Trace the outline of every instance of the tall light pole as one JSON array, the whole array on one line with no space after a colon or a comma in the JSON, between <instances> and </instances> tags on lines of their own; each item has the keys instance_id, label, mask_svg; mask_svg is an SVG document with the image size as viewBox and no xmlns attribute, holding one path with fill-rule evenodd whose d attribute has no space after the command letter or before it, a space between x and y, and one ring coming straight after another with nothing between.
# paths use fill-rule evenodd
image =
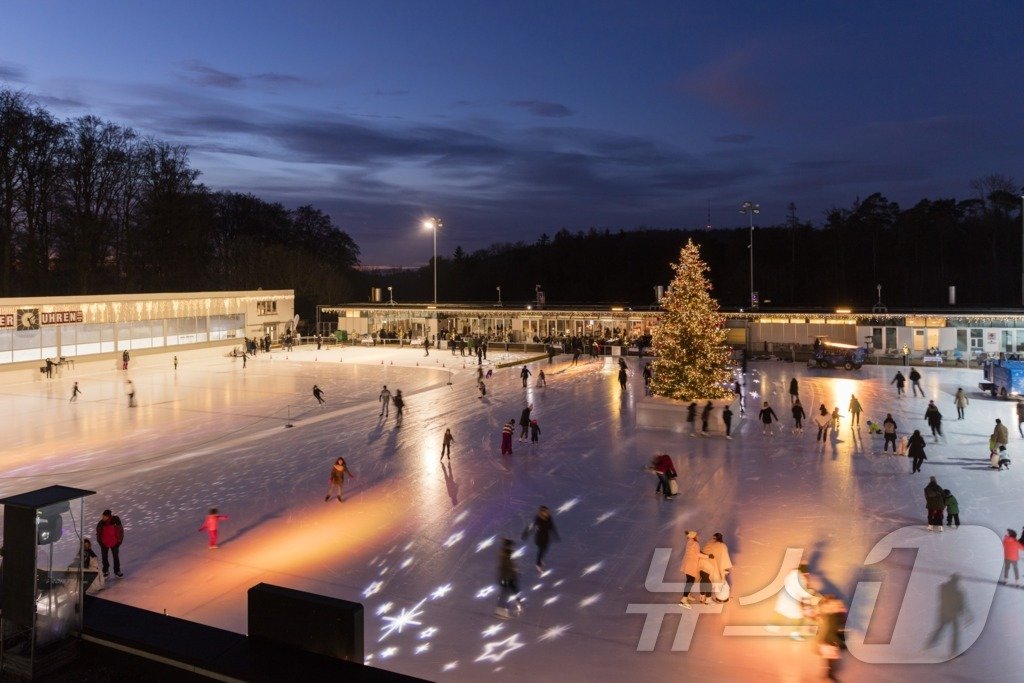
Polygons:
<instances>
[{"instance_id":1,"label":"tall light pole","mask_svg":"<svg viewBox=\"0 0 1024 683\"><path fill-rule=\"evenodd\" d=\"M433 302L436 307L437 301L437 232L443 225L442 221L438 218L432 217L425 220L423 223L424 228L431 230L433 233L433 248L434 282L434 291Z\"/></svg>"},{"instance_id":2,"label":"tall light pole","mask_svg":"<svg viewBox=\"0 0 1024 683\"><path fill-rule=\"evenodd\" d=\"M750 235L748 249L749 247L750 271L750 297L749 304L752 308L756 306L754 299L754 260L753 237L753 215L759 213L760 209L758 204L746 200L741 206L740 213L749 216Z\"/></svg>"}]
</instances>

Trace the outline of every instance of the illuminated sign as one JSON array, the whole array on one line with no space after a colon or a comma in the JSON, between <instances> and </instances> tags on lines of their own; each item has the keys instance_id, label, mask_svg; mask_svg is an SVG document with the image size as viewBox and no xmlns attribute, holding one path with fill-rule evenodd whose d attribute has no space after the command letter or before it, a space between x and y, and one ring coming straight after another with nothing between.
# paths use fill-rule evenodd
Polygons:
<instances>
[{"instance_id":1,"label":"illuminated sign","mask_svg":"<svg viewBox=\"0 0 1024 683\"><path fill-rule=\"evenodd\" d=\"M16 327L18 331L26 331L37 330L43 325L67 324L82 323L84 319L82 311L40 312L38 308L18 309L16 313L0 313L0 328Z\"/></svg>"}]
</instances>

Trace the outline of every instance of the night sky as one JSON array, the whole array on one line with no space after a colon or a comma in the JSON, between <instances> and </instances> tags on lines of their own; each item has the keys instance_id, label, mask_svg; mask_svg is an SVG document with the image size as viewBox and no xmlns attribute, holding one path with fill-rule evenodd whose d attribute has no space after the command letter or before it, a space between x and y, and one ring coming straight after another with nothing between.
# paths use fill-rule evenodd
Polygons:
<instances>
[{"instance_id":1,"label":"night sky","mask_svg":"<svg viewBox=\"0 0 1024 683\"><path fill-rule=\"evenodd\" d=\"M449 256L458 244L469 252L497 242L528 241L564 228L705 227L709 200L716 228L746 224L737 207L747 198L762 205L761 224L782 222L792 201L800 218L820 225L824 211L879 191L906 208L923 198L971 197L970 180L994 173L1021 178L1024 146L1024 2L489 2L310 2L49 2L7 1L0 30L0 85L27 93L59 117L93 114L189 149L207 187L246 192L293 207L308 203L323 209L359 244L363 264L420 265L431 257L431 237L420 225L427 214L443 218L437 251Z\"/></svg>"}]
</instances>

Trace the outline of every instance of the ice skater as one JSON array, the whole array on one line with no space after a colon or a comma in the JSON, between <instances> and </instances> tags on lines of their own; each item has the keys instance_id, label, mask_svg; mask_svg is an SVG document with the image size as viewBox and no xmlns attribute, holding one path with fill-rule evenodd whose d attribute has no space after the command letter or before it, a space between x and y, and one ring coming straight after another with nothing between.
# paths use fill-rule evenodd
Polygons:
<instances>
[{"instance_id":1,"label":"ice skater","mask_svg":"<svg viewBox=\"0 0 1024 683\"><path fill-rule=\"evenodd\" d=\"M102 514L101 518L96 527L96 537L101 549L102 561L102 574L105 579L108 575L110 566L108 557L112 554L115 577L122 577L119 555L119 550L124 538L124 530L122 522L118 516L113 515L111 509L105 509Z\"/></svg>"},{"instance_id":2,"label":"ice skater","mask_svg":"<svg viewBox=\"0 0 1024 683\"><path fill-rule=\"evenodd\" d=\"M130 357L129 350L125 349L122 354L122 370L127 370L129 365Z\"/></svg>"},{"instance_id":3,"label":"ice skater","mask_svg":"<svg viewBox=\"0 0 1024 683\"><path fill-rule=\"evenodd\" d=\"M527 367L524 365L521 370L520 375L522 380L522 384L523 388L526 388L528 379L532 374Z\"/></svg>"},{"instance_id":4,"label":"ice skater","mask_svg":"<svg viewBox=\"0 0 1024 683\"><path fill-rule=\"evenodd\" d=\"M533 522L524 529L522 536L523 541L532 533L537 550L535 566L538 572L542 573L545 568L543 560L547 552L550 541L552 537L556 540L561 540L548 507L540 506Z\"/></svg>"},{"instance_id":5,"label":"ice skater","mask_svg":"<svg viewBox=\"0 0 1024 683\"><path fill-rule=\"evenodd\" d=\"M92 541L88 538L83 539L82 562L82 570L87 571L96 572L96 578L88 587L87 592L95 588L95 593L104 590L105 586L104 574L101 570L99 560L92 546Z\"/></svg>"},{"instance_id":6,"label":"ice skater","mask_svg":"<svg viewBox=\"0 0 1024 683\"><path fill-rule=\"evenodd\" d=\"M733 391L739 401L740 412L741 416L745 414L745 398L742 389L742 385L738 379L734 382Z\"/></svg>"},{"instance_id":7,"label":"ice skater","mask_svg":"<svg viewBox=\"0 0 1024 683\"><path fill-rule=\"evenodd\" d=\"M847 614L847 610L842 600L832 595L824 595L818 607L818 616L819 620L818 633L819 652L825 662L826 670L826 677L830 680L837 680L836 675L842 651L845 647L845 637Z\"/></svg>"},{"instance_id":8,"label":"ice skater","mask_svg":"<svg viewBox=\"0 0 1024 683\"><path fill-rule=\"evenodd\" d=\"M425 335L423 343L424 351L425 351L424 355L425 357L429 356L430 342L429 338Z\"/></svg>"},{"instance_id":9,"label":"ice skater","mask_svg":"<svg viewBox=\"0 0 1024 683\"><path fill-rule=\"evenodd\" d=\"M175 371L177 370L178 366L178 358L176 354L173 358L173 366Z\"/></svg>"},{"instance_id":10,"label":"ice skater","mask_svg":"<svg viewBox=\"0 0 1024 683\"><path fill-rule=\"evenodd\" d=\"M396 426L401 426L403 422L404 414L403 415L404 405L404 399L402 395L402 391L398 388L392 400L396 409Z\"/></svg>"},{"instance_id":11,"label":"ice skater","mask_svg":"<svg viewBox=\"0 0 1024 683\"><path fill-rule=\"evenodd\" d=\"M821 599L810 589L810 576L807 564L801 564L796 568L791 570L785 577L783 590L779 593L774 610L789 623L790 631L790 637L794 640L800 641L804 640L803 634L806 621ZM769 631L778 631L778 626L768 628Z\"/></svg>"},{"instance_id":12,"label":"ice skater","mask_svg":"<svg viewBox=\"0 0 1024 683\"><path fill-rule=\"evenodd\" d=\"M620 385L620 389L624 392L626 389L628 378L627 368L623 365L621 365L618 374L618 381Z\"/></svg>"},{"instance_id":13,"label":"ice skater","mask_svg":"<svg viewBox=\"0 0 1024 683\"><path fill-rule=\"evenodd\" d=\"M919 390L922 398L925 398L925 394L922 387L920 385L921 375L915 368L911 368L908 376L912 386L913 396L916 397Z\"/></svg>"},{"instance_id":14,"label":"ice skater","mask_svg":"<svg viewBox=\"0 0 1024 683\"><path fill-rule=\"evenodd\" d=\"M1024 425L1024 403L1018 402L1016 406L1016 412L1018 423L1018 431L1022 438L1024 438L1024 431L1022 431L1022 425Z\"/></svg>"},{"instance_id":15,"label":"ice skater","mask_svg":"<svg viewBox=\"0 0 1024 683\"><path fill-rule=\"evenodd\" d=\"M218 549L218 529L220 521L229 519L228 515L219 514L218 508L210 508L203 524L199 527L198 532L206 531L208 534L208 549Z\"/></svg>"},{"instance_id":16,"label":"ice skater","mask_svg":"<svg viewBox=\"0 0 1024 683\"><path fill-rule=\"evenodd\" d=\"M848 408L851 418L851 430L854 426L859 427L860 423L860 416L863 410L859 401L855 395L851 395L851 397Z\"/></svg>"},{"instance_id":17,"label":"ice skater","mask_svg":"<svg viewBox=\"0 0 1024 683\"><path fill-rule=\"evenodd\" d=\"M884 441L883 448L883 453L887 451L890 443L892 444L894 454L897 454L897 424L890 413L887 413L885 419L882 424L882 429Z\"/></svg>"},{"instance_id":18,"label":"ice skater","mask_svg":"<svg viewBox=\"0 0 1024 683\"><path fill-rule=\"evenodd\" d=\"M802 421L807 417L799 398L796 398L792 405L791 411L794 421L793 433L803 435L803 428Z\"/></svg>"},{"instance_id":19,"label":"ice skater","mask_svg":"<svg viewBox=\"0 0 1024 683\"><path fill-rule=\"evenodd\" d=\"M522 599L519 594L518 579L518 571L513 556L514 542L510 539L504 538L499 553L498 579L499 589L499 596L496 615L502 618L508 618L512 616L508 607L510 597L515 600L514 608L517 614L522 610Z\"/></svg>"},{"instance_id":20,"label":"ice skater","mask_svg":"<svg viewBox=\"0 0 1024 683\"><path fill-rule=\"evenodd\" d=\"M528 440L529 432L531 411L533 407L532 404L528 404L522 411L519 420L520 431L519 440L522 441Z\"/></svg>"},{"instance_id":21,"label":"ice skater","mask_svg":"<svg viewBox=\"0 0 1024 683\"><path fill-rule=\"evenodd\" d=\"M542 368L538 374L537 387L546 387L546 377Z\"/></svg>"},{"instance_id":22,"label":"ice skater","mask_svg":"<svg viewBox=\"0 0 1024 683\"><path fill-rule=\"evenodd\" d=\"M955 521L955 528L958 529L960 525L959 512L959 505L955 496L951 493L949 489L944 489L943 491L946 513L946 526L952 526Z\"/></svg>"},{"instance_id":23,"label":"ice skater","mask_svg":"<svg viewBox=\"0 0 1024 683\"><path fill-rule=\"evenodd\" d=\"M710 541L704 547L702 552L708 556L713 564L713 570L710 574L713 598L717 602L728 602L730 590L726 578L732 567L728 546L724 542L723 533L715 533Z\"/></svg>"},{"instance_id":24,"label":"ice skater","mask_svg":"<svg viewBox=\"0 0 1024 683\"><path fill-rule=\"evenodd\" d=\"M687 413L686 420L688 424L689 434L691 437L696 436L696 431L695 424L697 407L698 407L696 402L692 402L687 408Z\"/></svg>"},{"instance_id":25,"label":"ice skater","mask_svg":"<svg viewBox=\"0 0 1024 683\"><path fill-rule=\"evenodd\" d=\"M924 417L928 424L935 442L937 443L942 435L942 431L941 424L942 416L933 400L930 400L925 412Z\"/></svg>"},{"instance_id":26,"label":"ice skater","mask_svg":"<svg viewBox=\"0 0 1024 683\"><path fill-rule=\"evenodd\" d=\"M954 403L957 410L957 419L961 420L965 419L965 408L969 403L969 399L963 388L958 388L958 389L954 397Z\"/></svg>"},{"instance_id":27,"label":"ice skater","mask_svg":"<svg viewBox=\"0 0 1024 683\"><path fill-rule=\"evenodd\" d=\"M73 388L71 396L68 402L76 402L78 397L82 392L80 391L79 384L76 380L73 384Z\"/></svg>"},{"instance_id":28,"label":"ice skater","mask_svg":"<svg viewBox=\"0 0 1024 683\"><path fill-rule=\"evenodd\" d=\"M708 437L708 427L711 414L713 410L713 405L711 401L708 401L702 410L701 418L702 422L702 431L701 433L703 437Z\"/></svg>"},{"instance_id":29,"label":"ice skater","mask_svg":"<svg viewBox=\"0 0 1024 683\"><path fill-rule=\"evenodd\" d=\"M928 513L928 530L934 530L943 531L943 512L945 505L944 497L943 493L944 489L938 484L935 476L931 476L929 483L924 489L925 502Z\"/></svg>"},{"instance_id":30,"label":"ice skater","mask_svg":"<svg viewBox=\"0 0 1024 683\"><path fill-rule=\"evenodd\" d=\"M816 438L816 442L820 442L824 445L827 441L828 431L832 421L824 404L820 404L818 412L814 419L814 422L818 429Z\"/></svg>"},{"instance_id":31,"label":"ice skater","mask_svg":"<svg viewBox=\"0 0 1024 683\"><path fill-rule=\"evenodd\" d=\"M535 419L531 419L530 425L531 441L531 445L537 445L539 442L539 438L541 431L538 421Z\"/></svg>"},{"instance_id":32,"label":"ice skater","mask_svg":"<svg viewBox=\"0 0 1024 683\"><path fill-rule=\"evenodd\" d=\"M512 438L515 428L515 420L513 419L505 423L502 429L501 440L501 455L512 455Z\"/></svg>"},{"instance_id":33,"label":"ice skater","mask_svg":"<svg viewBox=\"0 0 1024 683\"><path fill-rule=\"evenodd\" d=\"M722 418L725 429L725 437L727 440L731 440L731 426L733 414L729 405L727 404L723 407Z\"/></svg>"},{"instance_id":34,"label":"ice skater","mask_svg":"<svg viewBox=\"0 0 1024 683\"><path fill-rule=\"evenodd\" d=\"M318 385L314 384L312 391L312 394L317 401L319 405L323 405L326 403L323 397L324 393L319 387Z\"/></svg>"},{"instance_id":35,"label":"ice skater","mask_svg":"<svg viewBox=\"0 0 1024 683\"><path fill-rule=\"evenodd\" d=\"M128 407L136 407L135 394L135 389L132 380L126 380L126 394L128 398Z\"/></svg>"},{"instance_id":36,"label":"ice skater","mask_svg":"<svg viewBox=\"0 0 1024 683\"><path fill-rule=\"evenodd\" d=\"M382 389L379 395L379 401L381 404L381 409L380 416L387 417L389 416L389 409L391 401L391 393L385 384Z\"/></svg>"},{"instance_id":37,"label":"ice skater","mask_svg":"<svg viewBox=\"0 0 1024 683\"><path fill-rule=\"evenodd\" d=\"M672 492L671 481L677 477L677 473L674 467L674 463L668 454L659 454L653 458L649 467L657 476L659 481L655 491L656 495L661 492L666 500L672 499L676 494Z\"/></svg>"},{"instance_id":38,"label":"ice skater","mask_svg":"<svg viewBox=\"0 0 1024 683\"><path fill-rule=\"evenodd\" d=\"M454 438L449 427L448 429L447 427L442 440L441 459L446 458L446 455L450 461L451 444L454 442Z\"/></svg>"},{"instance_id":39,"label":"ice skater","mask_svg":"<svg viewBox=\"0 0 1024 683\"><path fill-rule=\"evenodd\" d=\"M759 418L762 422L763 426L763 434L770 437L774 436L772 423L778 421L777 416L767 401L763 401L763 406L759 413Z\"/></svg>"},{"instance_id":40,"label":"ice skater","mask_svg":"<svg viewBox=\"0 0 1024 683\"><path fill-rule=\"evenodd\" d=\"M895 384L897 390L897 394L898 398L905 396L905 387L906 379L901 371L897 371L897 372L890 384Z\"/></svg>"},{"instance_id":41,"label":"ice skater","mask_svg":"<svg viewBox=\"0 0 1024 683\"><path fill-rule=\"evenodd\" d=\"M1019 587L1019 573L1018 564L1021 548L1021 543L1015 530L1007 529L1007 534L1002 538L1004 556L1003 575L999 583L1007 585L1009 570L1012 567L1015 577L1014 585Z\"/></svg>"},{"instance_id":42,"label":"ice skater","mask_svg":"<svg viewBox=\"0 0 1024 683\"><path fill-rule=\"evenodd\" d=\"M912 473L920 472L923 462L928 458L925 454L925 441L919 430L915 430L907 442L907 454L912 462Z\"/></svg>"},{"instance_id":43,"label":"ice skater","mask_svg":"<svg viewBox=\"0 0 1024 683\"><path fill-rule=\"evenodd\" d=\"M996 419L994 429L990 439L994 444L993 451L997 451L1001 454L1005 453L1008 443L1008 430L1006 426L1002 424L1001 419Z\"/></svg>"},{"instance_id":44,"label":"ice skater","mask_svg":"<svg viewBox=\"0 0 1024 683\"><path fill-rule=\"evenodd\" d=\"M479 398L482 399L485 397L487 392L485 383L484 383L483 379L478 379L477 386L478 384Z\"/></svg>"},{"instance_id":45,"label":"ice skater","mask_svg":"<svg viewBox=\"0 0 1024 683\"><path fill-rule=\"evenodd\" d=\"M791 379L789 386L789 394L791 401L791 406L795 405L799 400L799 388L798 381L795 377Z\"/></svg>"},{"instance_id":46,"label":"ice skater","mask_svg":"<svg viewBox=\"0 0 1024 683\"><path fill-rule=\"evenodd\" d=\"M329 493L324 497L324 502L330 501L331 497L336 497L339 502L342 502L344 483L346 478L355 478L355 476L347 466L345 459L340 456L333 465L329 474Z\"/></svg>"},{"instance_id":47,"label":"ice skater","mask_svg":"<svg viewBox=\"0 0 1024 683\"><path fill-rule=\"evenodd\" d=\"M642 377L644 383L645 391L645 395L650 395L650 383L653 376L652 364L649 360L643 367Z\"/></svg>"},{"instance_id":48,"label":"ice skater","mask_svg":"<svg viewBox=\"0 0 1024 683\"><path fill-rule=\"evenodd\" d=\"M683 559L680 568L686 578L683 595L678 603L687 609L691 609L689 596L700 572L699 567L700 560L709 556L701 552L698 539L698 532L689 529L686 533L686 539ZM702 595L699 600L702 604L706 601Z\"/></svg>"}]
</instances>

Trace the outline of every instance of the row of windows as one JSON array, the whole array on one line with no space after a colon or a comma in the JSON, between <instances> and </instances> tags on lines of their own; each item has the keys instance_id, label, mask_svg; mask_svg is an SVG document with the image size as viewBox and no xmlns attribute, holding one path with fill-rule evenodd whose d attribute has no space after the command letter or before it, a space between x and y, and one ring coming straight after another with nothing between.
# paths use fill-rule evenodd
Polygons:
<instances>
[{"instance_id":1,"label":"row of windows","mask_svg":"<svg viewBox=\"0 0 1024 683\"><path fill-rule=\"evenodd\" d=\"M179 318L119 323L103 323L45 326L35 330L21 331L13 329L0 329L0 363L30 361L61 357L77 357L118 351L151 348L238 338L244 335L245 314Z\"/></svg>"}]
</instances>

